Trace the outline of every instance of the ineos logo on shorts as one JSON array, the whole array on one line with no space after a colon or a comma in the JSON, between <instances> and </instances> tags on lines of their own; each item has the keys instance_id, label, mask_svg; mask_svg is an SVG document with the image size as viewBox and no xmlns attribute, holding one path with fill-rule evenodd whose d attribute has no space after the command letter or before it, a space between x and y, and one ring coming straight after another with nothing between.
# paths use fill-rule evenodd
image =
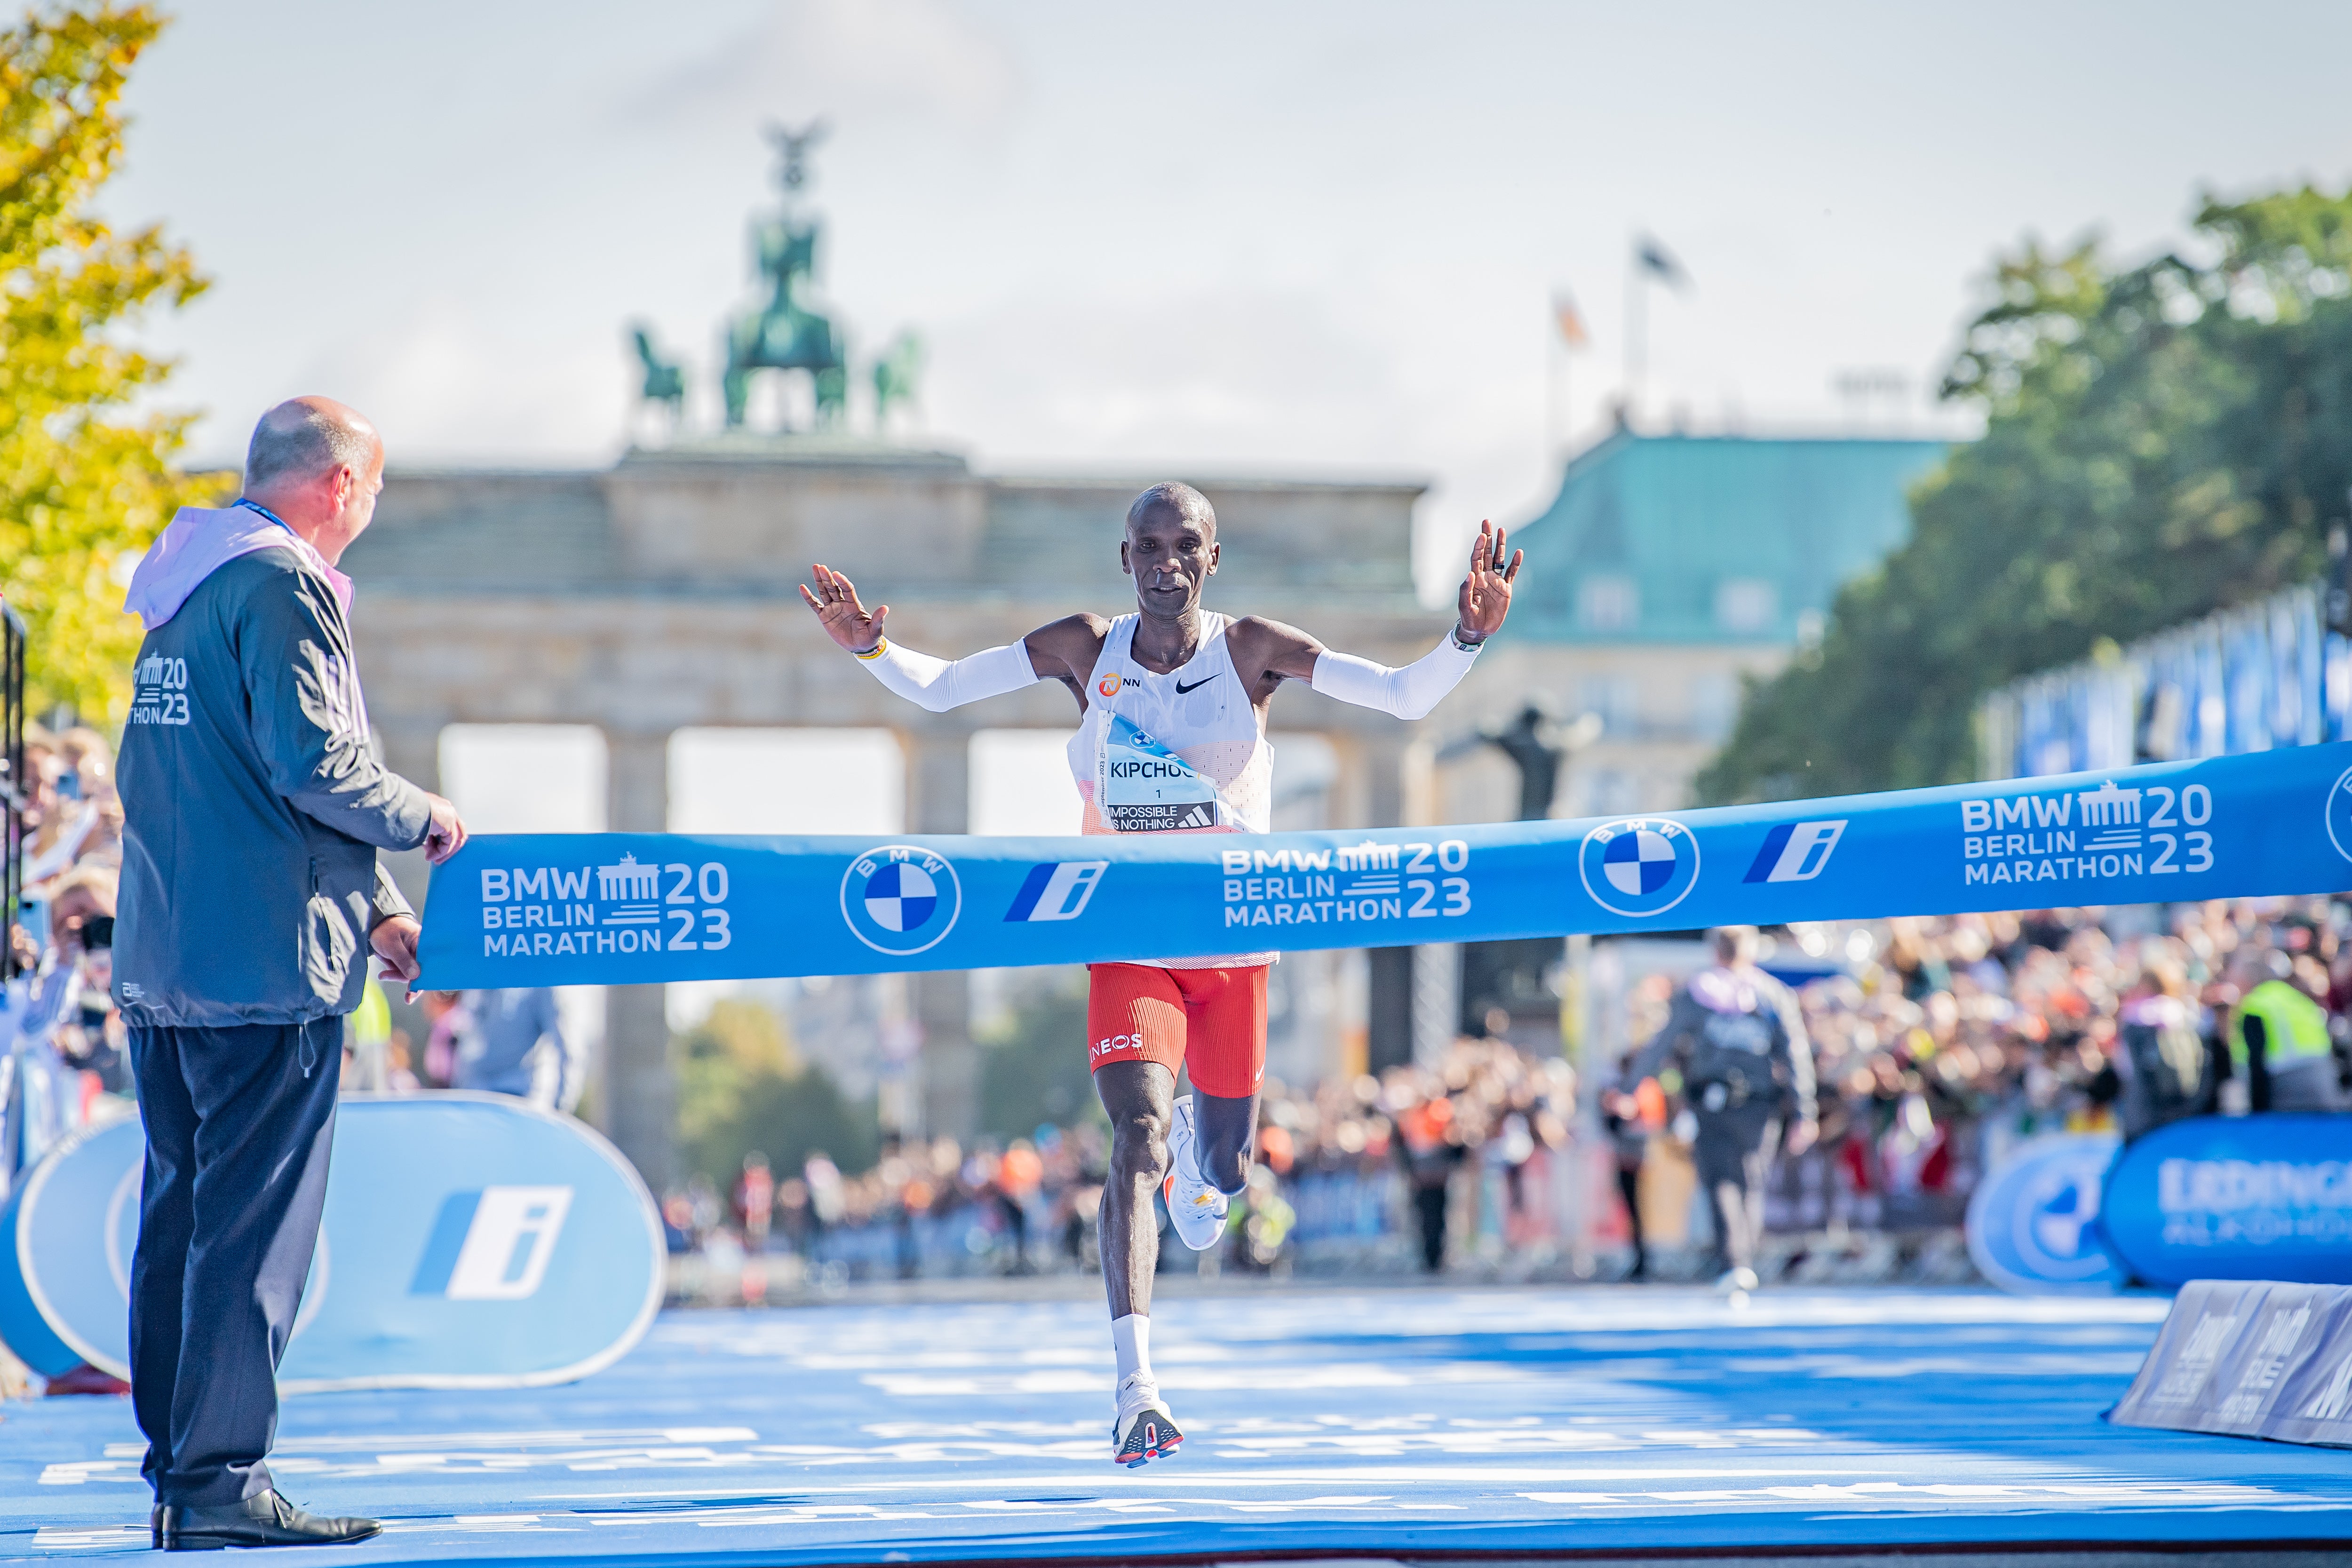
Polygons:
<instances>
[{"instance_id":1,"label":"ineos logo on shorts","mask_svg":"<svg viewBox=\"0 0 2352 1568\"><path fill-rule=\"evenodd\" d=\"M1139 1035L1118 1035L1096 1042L1091 1048L1091 1055L1097 1058L1115 1055L1124 1051L1139 1051L1144 1048L1144 1042Z\"/></svg>"},{"instance_id":2,"label":"ineos logo on shorts","mask_svg":"<svg viewBox=\"0 0 2352 1568\"><path fill-rule=\"evenodd\" d=\"M892 845L875 848L853 861L842 879L840 900L845 921L862 942L877 951L900 957L922 952L938 944L954 926L961 909L961 888L956 873L945 858L921 847Z\"/></svg>"},{"instance_id":3,"label":"ineos logo on shorts","mask_svg":"<svg viewBox=\"0 0 2352 1568\"><path fill-rule=\"evenodd\" d=\"M1580 874L1586 890L1602 909L1638 919L1664 913L1683 900L1696 885L1701 861L1697 841L1687 826L1668 817L1619 819L1596 826L1585 837L1579 854Z\"/></svg>"}]
</instances>

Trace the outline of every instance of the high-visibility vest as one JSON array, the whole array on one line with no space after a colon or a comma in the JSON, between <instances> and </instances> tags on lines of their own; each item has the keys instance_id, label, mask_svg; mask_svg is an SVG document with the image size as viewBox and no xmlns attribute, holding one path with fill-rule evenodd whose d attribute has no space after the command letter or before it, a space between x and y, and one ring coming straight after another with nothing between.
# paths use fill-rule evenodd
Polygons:
<instances>
[{"instance_id":1,"label":"high-visibility vest","mask_svg":"<svg viewBox=\"0 0 2352 1568\"><path fill-rule=\"evenodd\" d=\"M2327 1057L2331 1049L2326 1012L2304 991L2276 979L2258 984L2241 1001L2233 1016L2229 1040L2233 1065L2242 1070L2248 1059L2242 1022L2250 1016L2263 1020L2266 1044L2265 1061L2273 1068L2297 1065L2305 1059Z\"/></svg>"}]
</instances>

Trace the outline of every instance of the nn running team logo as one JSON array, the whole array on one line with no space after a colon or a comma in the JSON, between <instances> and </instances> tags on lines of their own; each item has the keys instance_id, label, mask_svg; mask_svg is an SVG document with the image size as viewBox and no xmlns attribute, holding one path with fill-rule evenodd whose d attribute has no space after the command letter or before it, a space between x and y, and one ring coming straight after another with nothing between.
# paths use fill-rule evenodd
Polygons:
<instances>
[{"instance_id":1,"label":"nn running team logo","mask_svg":"<svg viewBox=\"0 0 2352 1568\"><path fill-rule=\"evenodd\" d=\"M1622 915L1639 919L1664 913L1683 900L1696 885L1701 861L1697 842L1689 829L1679 822L1664 817L1617 819L1590 830L1579 852L1580 873L1586 890L1601 908Z\"/></svg>"},{"instance_id":2,"label":"nn running team logo","mask_svg":"<svg viewBox=\"0 0 2352 1568\"><path fill-rule=\"evenodd\" d=\"M893 845L872 849L851 863L841 884L841 906L846 923L859 940L877 951L900 957L919 953L936 945L952 930L961 910L961 886L952 866L942 857L920 847Z\"/></svg>"}]
</instances>

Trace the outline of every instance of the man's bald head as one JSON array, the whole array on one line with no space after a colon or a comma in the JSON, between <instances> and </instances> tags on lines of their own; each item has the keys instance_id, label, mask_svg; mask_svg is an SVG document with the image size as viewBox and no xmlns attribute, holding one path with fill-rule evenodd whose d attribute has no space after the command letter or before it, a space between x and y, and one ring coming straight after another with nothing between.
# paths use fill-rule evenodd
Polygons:
<instances>
[{"instance_id":1,"label":"man's bald head","mask_svg":"<svg viewBox=\"0 0 2352 1568\"><path fill-rule=\"evenodd\" d=\"M245 493L254 495L283 485L312 482L346 467L356 476L366 476L380 459L381 440L373 426L353 409L323 396L300 396L283 402L264 415L254 430L244 471Z\"/></svg>"},{"instance_id":2,"label":"man's bald head","mask_svg":"<svg viewBox=\"0 0 2352 1568\"><path fill-rule=\"evenodd\" d=\"M1196 489L1180 482L1165 481L1148 488L1134 500L1127 514L1127 528L1130 532L1147 518L1160 511L1198 525L1205 534L1213 539L1216 528L1215 512L1205 496Z\"/></svg>"}]
</instances>

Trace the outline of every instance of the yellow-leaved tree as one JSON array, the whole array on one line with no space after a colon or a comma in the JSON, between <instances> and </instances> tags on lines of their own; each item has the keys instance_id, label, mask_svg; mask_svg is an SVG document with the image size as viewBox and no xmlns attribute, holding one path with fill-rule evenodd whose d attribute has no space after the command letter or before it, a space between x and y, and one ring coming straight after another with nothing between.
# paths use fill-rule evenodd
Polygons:
<instances>
[{"instance_id":1,"label":"yellow-leaved tree","mask_svg":"<svg viewBox=\"0 0 2352 1568\"><path fill-rule=\"evenodd\" d=\"M91 212L92 199L120 163L124 122L118 105L130 68L164 23L148 5L41 5L0 34L0 592L28 626L27 701L33 713L68 704L87 722L111 728L123 719L140 625L123 613L119 571L148 545L179 505L215 500L216 483L188 479L173 464L194 415L137 406L169 376L173 362L137 352L121 334L144 309L182 305L205 288L192 258L152 228L119 236Z\"/></svg>"}]
</instances>

